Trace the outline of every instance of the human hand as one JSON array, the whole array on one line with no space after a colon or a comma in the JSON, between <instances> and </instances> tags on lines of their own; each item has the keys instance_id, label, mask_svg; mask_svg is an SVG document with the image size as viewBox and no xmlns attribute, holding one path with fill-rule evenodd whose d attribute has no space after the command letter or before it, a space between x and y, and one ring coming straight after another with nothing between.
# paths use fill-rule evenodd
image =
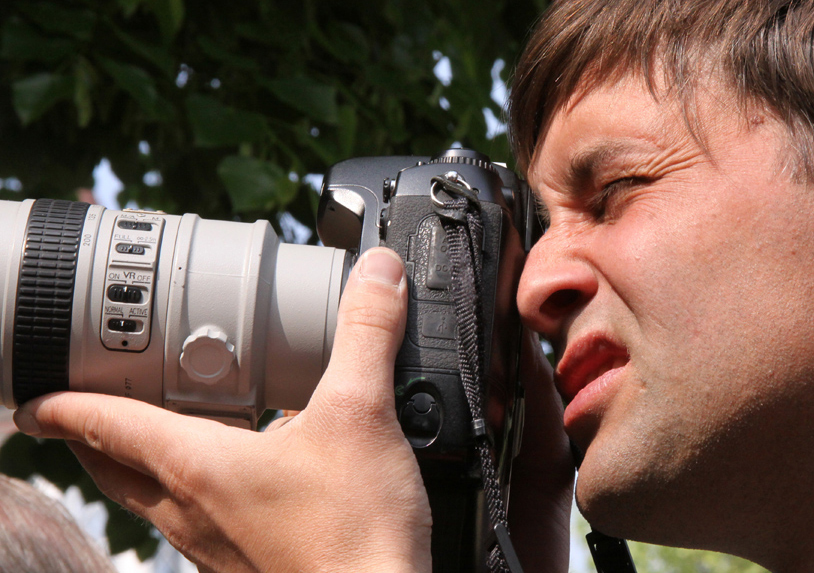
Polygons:
<instances>
[{"instance_id":1,"label":"human hand","mask_svg":"<svg viewBox=\"0 0 814 573\"><path fill-rule=\"evenodd\" d=\"M520 453L513 463L509 512L509 519L513 544L525 571L560 573L568 571L570 538L570 517L574 480L574 466L568 440L563 427L563 406L552 379L552 368L542 352L535 332L527 331L524 339L522 372L526 393L525 428Z\"/></svg>"},{"instance_id":2,"label":"human hand","mask_svg":"<svg viewBox=\"0 0 814 573\"><path fill-rule=\"evenodd\" d=\"M364 255L353 270L343 293L332 359L307 408L296 417L275 423L268 432L252 433L207 420L187 417L126 398L71 392L50 395L25 404L14 415L19 429L42 438L65 438L105 495L155 524L168 540L204 571L254 572L259 571L430 571L431 512L415 457L397 422L393 388L394 361L402 339L406 317L406 282L402 264L393 252L375 248Z\"/></svg>"}]
</instances>

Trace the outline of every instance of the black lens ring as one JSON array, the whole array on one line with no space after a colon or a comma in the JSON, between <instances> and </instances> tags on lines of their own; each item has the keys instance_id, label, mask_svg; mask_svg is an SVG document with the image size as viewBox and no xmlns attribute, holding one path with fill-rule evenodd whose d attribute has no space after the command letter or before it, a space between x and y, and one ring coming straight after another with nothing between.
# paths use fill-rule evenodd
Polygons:
<instances>
[{"instance_id":1,"label":"black lens ring","mask_svg":"<svg viewBox=\"0 0 814 573\"><path fill-rule=\"evenodd\" d=\"M63 200L39 199L33 203L27 224L24 251L20 267L14 325L12 369L13 395L17 406L44 394L69 389L69 355L72 307L77 260L88 204Z\"/></svg>"}]
</instances>

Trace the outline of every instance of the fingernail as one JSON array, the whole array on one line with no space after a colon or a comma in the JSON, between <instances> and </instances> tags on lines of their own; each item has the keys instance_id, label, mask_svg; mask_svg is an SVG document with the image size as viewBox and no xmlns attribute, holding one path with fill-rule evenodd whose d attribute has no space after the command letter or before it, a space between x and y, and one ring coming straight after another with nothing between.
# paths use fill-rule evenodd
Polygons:
<instances>
[{"instance_id":1,"label":"fingernail","mask_svg":"<svg viewBox=\"0 0 814 573\"><path fill-rule=\"evenodd\" d=\"M361 279L367 281L372 281L391 286L398 286L403 278L404 270L403 263L396 253L392 251L384 249L377 249L366 253L359 262L360 267L359 274Z\"/></svg>"},{"instance_id":2,"label":"fingernail","mask_svg":"<svg viewBox=\"0 0 814 573\"><path fill-rule=\"evenodd\" d=\"M14 415L13 418L16 425L19 430L24 433L31 436L35 436L40 434L41 430L36 420L28 411L22 410L17 410Z\"/></svg>"}]
</instances>

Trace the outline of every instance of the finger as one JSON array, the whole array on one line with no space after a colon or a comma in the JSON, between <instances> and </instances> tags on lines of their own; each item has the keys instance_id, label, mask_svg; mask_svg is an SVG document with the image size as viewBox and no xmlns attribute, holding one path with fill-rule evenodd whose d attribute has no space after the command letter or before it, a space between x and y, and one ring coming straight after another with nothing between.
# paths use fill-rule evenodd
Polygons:
<instances>
[{"instance_id":1,"label":"finger","mask_svg":"<svg viewBox=\"0 0 814 573\"><path fill-rule=\"evenodd\" d=\"M167 499L166 493L156 480L130 467L116 461L104 454L82 443L68 440L67 444L103 494L126 509L145 519L150 519L147 509L157 506Z\"/></svg>"},{"instance_id":2,"label":"finger","mask_svg":"<svg viewBox=\"0 0 814 573\"><path fill-rule=\"evenodd\" d=\"M134 514L150 522L162 532L171 543L176 539L176 532L187 532L184 524L192 522L200 526L202 522L196 516L191 506L180 503L156 480L116 461L102 453L80 442L68 441L68 445L104 495ZM196 548L184 544L180 549L190 551ZM196 555L188 554L189 558L194 560Z\"/></svg>"},{"instance_id":3,"label":"finger","mask_svg":"<svg viewBox=\"0 0 814 573\"><path fill-rule=\"evenodd\" d=\"M526 570L558 571L567 569L571 499L573 494L574 465L562 423L562 402L554 387L551 367L541 350L536 334L526 330L524 334L521 374L524 380L526 404L525 429L519 455L513 463L509 518L515 547Z\"/></svg>"},{"instance_id":4,"label":"finger","mask_svg":"<svg viewBox=\"0 0 814 573\"><path fill-rule=\"evenodd\" d=\"M545 469L552 459L558 460L568 458L568 467L572 466L569 443L563 427L563 403L556 390L553 380L553 368L543 352L537 333L524 328L522 344L521 377L525 390L526 413L525 426L530 430L524 433L519 459L521 467L528 467L533 471Z\"/></svg>"},{"instance_id":5,"label":"finger","mask_svg":"<svg viewBox=\"0 0 814 573\"><path fill-rule=\"evenodd\" d=\"M30 435L46 438L60 438L79 442L106 454L116 461L151 477L158 477L168 473L180 459L188 460L199 452L209 452L212 447L212 440L204 441L203 436L212 436L214 432L224 432L232 429L212 421L180 415L132 399L79 392L65 392L48 395L28 402L15 412L14 419L21 431Z\"/></svg>"},{"instance_id":6,"label":"finger","mask_svg":"<svg viewBox=\"0 0 814 573\"><path fill-rule=\"evenodd\" d=\"M353 269L344 290L340 305L334 347L328 368L311 402L331 408L338 406L361 408L362 412L394 408L393 385L393 373L395 358L402 341L406 320L407 287L403 263L396 253L388 249L374 248L365 253Z\"/></svg>"},{"instance_id":7,"label":"finger","mask_svg":"<svg viewBox=\"0 0 814 573\"><path fill-rule=\"evenodd\" d=\"M275 419L266 427L267 428L263 431L268 432L276 430L280 428L295 418L292 416L283 416Z\"/></svg>"}]
</instances>

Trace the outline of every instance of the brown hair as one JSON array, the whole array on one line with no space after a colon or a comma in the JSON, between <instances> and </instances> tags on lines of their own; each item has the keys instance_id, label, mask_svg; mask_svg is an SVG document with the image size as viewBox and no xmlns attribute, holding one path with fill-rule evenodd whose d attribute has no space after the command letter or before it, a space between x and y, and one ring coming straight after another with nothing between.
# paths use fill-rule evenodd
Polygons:
<instances>
[{"instance_id":1,"label":"brown hair","mask_svg":"<svg viewBox=\"0 0 814 573\"><path fill-rule=\"evenodd\" d=\"M590 89L629 74L640 74L654 94L654 73L662 73L672 97L676 97L683 107L688 125L692 125L693 94L702 73L711 71L733 91L744 105L755 104L776 116L786 126L802 177L814 182L814 0L561 0L553 4L536 28L515 73L509 104L511 138L519 169L528 170L537 143L551 118L578 89Z\"/></svg>"}]
</instances>

